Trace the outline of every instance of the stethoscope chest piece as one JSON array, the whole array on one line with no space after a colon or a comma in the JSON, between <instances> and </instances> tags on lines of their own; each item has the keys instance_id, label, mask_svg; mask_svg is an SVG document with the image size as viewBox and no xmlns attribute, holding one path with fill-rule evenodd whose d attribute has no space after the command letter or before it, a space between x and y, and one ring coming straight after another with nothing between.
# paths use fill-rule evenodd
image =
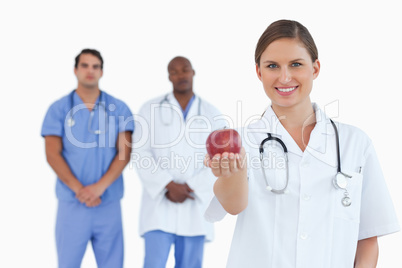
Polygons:
<instances>
[{"instance_id":1,"label":"stethoscope chest piece","mask_svg":"<svg viewBox=\"0 0 402 268\"><path fill-rule=\"evenodd\" d=\"M343 206L345 207L349 207L351 204L352 203L350 197L349 197L347 192L345 192L344 195L345 195L342 199L341 201Z\"/></svg>"},{"instance_id":2,"label":"stethoscope chest piece","mask_svg":"<svg viewBox=\"0 0 402 268\"><path fill-rule=\"evenodd\" d=\"M338 172L334 178L333 181L335 188L344 190L344 196L341 200L342 205L345 207L348 207L352 204L351 199L347 190L348 180L348 179L352 178L352 176L345 174L341 172Z\"/></svg>"}]
</instances>

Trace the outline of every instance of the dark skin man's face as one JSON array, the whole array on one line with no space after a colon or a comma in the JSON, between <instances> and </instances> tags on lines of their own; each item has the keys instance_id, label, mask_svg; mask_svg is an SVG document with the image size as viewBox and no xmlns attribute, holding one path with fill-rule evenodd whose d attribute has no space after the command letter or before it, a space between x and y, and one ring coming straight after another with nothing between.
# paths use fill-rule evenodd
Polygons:
<instances>
[{"instance_id":1,"label":"dark skin man's face","mask_svg":"<svg viewBox=\"0 0 402 268\"><path fill-rule=\"evenodd\" d=\"M183 94L190 92L192 92L193 80L195 73L190 63L187 59L179 57L174 59L169 63L168 67L169 79L173 83L173 88L176 93Z\"/></svg>"}]
</instances>

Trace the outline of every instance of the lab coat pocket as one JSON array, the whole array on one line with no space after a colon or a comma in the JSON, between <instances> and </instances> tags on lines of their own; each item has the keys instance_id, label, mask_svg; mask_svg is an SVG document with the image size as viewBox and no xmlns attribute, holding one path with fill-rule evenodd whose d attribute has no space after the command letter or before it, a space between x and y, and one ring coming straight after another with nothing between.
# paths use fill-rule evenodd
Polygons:
<instances>
[{"instance_id":1,"label":"lab coat pocket","mask_svg":"<svg viewBox=\"0 0 402 268\"><path fill-rule=\"evenodd\" d=\"M345 191L344 189L335 189L334 206L335 204L335 217L338 218L358 222L360 221L360 211L361 201L362 183L363 177L361 173L349 172L347 170L343 172L353 177L348 178L348 184ZM348 206L348 202L351 204Z\"/></svg>"}]
</instances>

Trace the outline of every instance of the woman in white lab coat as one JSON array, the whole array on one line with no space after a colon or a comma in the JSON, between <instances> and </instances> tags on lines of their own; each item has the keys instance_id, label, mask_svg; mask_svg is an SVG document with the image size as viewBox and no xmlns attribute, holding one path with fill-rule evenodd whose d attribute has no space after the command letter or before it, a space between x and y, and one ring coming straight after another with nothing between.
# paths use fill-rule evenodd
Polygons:
<instances>
[{"instance_id":1,"label":"woman in white lab coat","mask_svg":"<svg viewBox=\"0 0 402 268\"><path fill-rule=\"evenodd\" d=\"M209 221L221 220L227 212L238 216L228 261L227 267L280 268L333 268L376 267L378 255L377 237L398 231L399 226L394 210L373 145L365 133L355 127L331 121L309 98L313 83L320 71L317 48L308 30L297 21L281 20L273 23L267 28L258 41L255 54L256 72L271 103L261 119L241 130L243 146L241 154L225 153L204 159L218 179L214 185L215 196L205 214ZM270 134L275 140L267 141L261 146ZM347 175L338 177L339 172Z\"/></svg>"}]
</instances>

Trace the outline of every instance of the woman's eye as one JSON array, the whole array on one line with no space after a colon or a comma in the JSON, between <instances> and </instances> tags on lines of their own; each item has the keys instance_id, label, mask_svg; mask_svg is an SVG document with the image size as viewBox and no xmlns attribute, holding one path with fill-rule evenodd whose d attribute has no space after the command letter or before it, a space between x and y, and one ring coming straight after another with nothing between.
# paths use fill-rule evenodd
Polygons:
<instances>
[{"instance_id":1,"label":"woman's eye","mask_svg":"<svg viewBox=\"0 0 402 268\"><path fill-rule=\"evenodd\" d=\"M266 67L271 68L276 68L279 67L275 64L270 64Z\"/></svg>"},{"instance_id":2,"label":"woman's eye","mask_svg":"<svg viewBox=\"0 0 402 268\"><path fill-rule=\"evenodd\" d=\"M293 64L290 66L294 67L298 67L302 65L299 63L292 63Z\"/></svg>"}]
</instances>

